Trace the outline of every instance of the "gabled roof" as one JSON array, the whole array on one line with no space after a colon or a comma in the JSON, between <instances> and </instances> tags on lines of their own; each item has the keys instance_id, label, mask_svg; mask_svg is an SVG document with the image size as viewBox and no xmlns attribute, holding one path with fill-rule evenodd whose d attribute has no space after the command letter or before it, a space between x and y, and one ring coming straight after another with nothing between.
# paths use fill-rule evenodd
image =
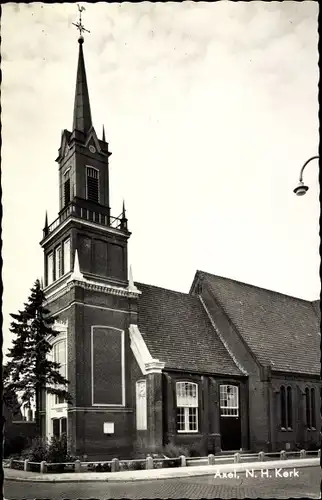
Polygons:
<instances>
[{"instance_id":1,"label":"gabled roof","mask_svg":"<svg viewBox=\"0 0 322 500\"><path fill-rule=\"evenodd\" d=\"M218 337L198 297L166 289L140 283L136 283L137 288L142 292L138 301L138 326L152 357L164 362L166 369L179 369L186 372L193 371L229 375L243 375Z\"/></svg>"},{"instance_id":2,"label":"gabled roof","mask_svg":"<svg viewBox=\"0 0 322 500\"><path fill-rule=\"evenodd\" d=\"M265 365L269 364L273 370L309 374L319 374L321 369L320 360L320 320L319 301L311 302L229 279L198 271L196 277L209 286L215 299L259 361Z\"/></svg>"}]
</instances>

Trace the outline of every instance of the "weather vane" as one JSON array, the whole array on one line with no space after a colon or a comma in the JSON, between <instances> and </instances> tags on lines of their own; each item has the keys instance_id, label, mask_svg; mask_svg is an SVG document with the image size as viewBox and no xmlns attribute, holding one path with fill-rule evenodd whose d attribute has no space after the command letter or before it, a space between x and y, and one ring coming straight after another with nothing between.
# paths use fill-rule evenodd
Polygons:
<instances>
[{"instance_id":1,"label":"weather vane","mask_svg":"<svg viewBox=\"0 0 322 500\"><path fill-rule=\"evenodd\" d=\"M81 6L78 3L79 17L79 21L76 23L71 23L76 26L79 31L80 35L80 38L83 38L82 32L86 32L90 33L90 31L84 28L83 24L82 23L82 18L81 16L83 11L85 11L85 7Z\"/></svg>"}]
</instances>

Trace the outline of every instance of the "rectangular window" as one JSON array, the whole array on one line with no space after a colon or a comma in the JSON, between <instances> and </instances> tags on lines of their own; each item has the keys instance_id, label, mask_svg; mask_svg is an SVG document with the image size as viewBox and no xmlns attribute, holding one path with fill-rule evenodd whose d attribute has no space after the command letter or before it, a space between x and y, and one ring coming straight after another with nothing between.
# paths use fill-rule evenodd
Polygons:
<instances>
[{"instance_id":1,"label":"rectangular window","mask_svg":"<svg viewBox=\"0 0 322 500\"><path fill-rule=\"evenodd\" d=\"M228 417L235 417L239 415L238 387L231 385L220 385L220 412L221 416Z\"/></svg>"},{"instance_id":2,"label":"rectangular window","mask_svg":"<svg viewBox=\"0 0 322 500\"><path fill-rule=\"evenodd\" d=\"M198 432L198 387L196 383L186 382L177 382L176 385L177 416L177 432Z\"/></svg>"},{"instance_id":3,"label":"rectangular window","mask_svg":"<svg viewBox=\"0 0 322 500\"><path fill-rule=\"evenodd\" d=\"M70 268L70 240L69 238L63 242L63 272L64 274L68 273L71 269Z\"/></svg>"},{"instance_id":4,"label":"rectangular window","mask_svg":"<svg viewBox=\"0 0 322 500\"><path fill-rule=\"evenodd\" d=\"M54 276L53 273L54 270L53 265L53 253L51 252L47 257L47 285L50 285L53 281Z\"/></svg>"},{"instance_id":5,"label":"rectangular window","mask_svg":"<svg viewBox=\"0 0 322 500\"><path fill-rule=\"evenodd\" d=\"M54 344L53 349L53 361L60 364L60 366L58 370L62 377L67 378L67 363L66 356L67 358L66 351L66 342L65 340L61 340ZM55 404L63 404L65 401L63 397L61 396L55 395Z\"/></svg>"},{"instance_id":6,"label":"rectangular window","mask_svg":"<svg viewBox=\"0 0 322 500\"><path fill-rule=\"evenodd\" d=\"M147 405L146 384L146 380L141 380L136 383L136 420L137 430L147 430Z\"/></svg>"},{"instance_id":7,"label":"rectangular window","mask_svg":"<svg viewBox=\"0 0 322 500\"><path fill-rule=\"evenodd\" d=\"M53 435L57 438L59 438L60 434L60 420L56 418L57 419L52 419Z\"/></svg>"},{"instance_id":8,"label":"rectangular window","mask_svg":"<svg viewBox=\"0 0 322 500\"><path fill-rule=\"evenodd\" d=\"M57 279L62 275L61 262L61 248L60 246L55 249L55 279Z\"/></svg>"},{"instance_id":9,"label":"rectangular window","mask_svg":"<svg viewBox=\"0 0 322 500\"><path fill-rule=\"evenodd\" d=\"M91 167L86 167L87 173L87 199L94 202L99 202L99 171Z\"/></svg>"}]
</instances>

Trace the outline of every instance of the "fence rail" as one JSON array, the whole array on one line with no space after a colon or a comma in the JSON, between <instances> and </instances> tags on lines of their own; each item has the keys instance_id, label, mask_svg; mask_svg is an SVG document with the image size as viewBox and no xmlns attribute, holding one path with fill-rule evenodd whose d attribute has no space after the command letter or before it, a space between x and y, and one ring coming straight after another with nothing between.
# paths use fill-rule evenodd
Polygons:
<instances>
[{"instance_id":1,"label":"fence rail","mask_svg":"<svg viewBox=\"0 0 322 500\"><path fill-rule=\"evenodd\" d=\"M220 456L211 454L206 457L186 457L182 455L179 457L153 457L149 455L145 458L126 460L120 460L117 458L107 461L97 461L83 462L77 459L73 462L51 463L45 461L37 462L27 460L7 459L3 460L3 467L7 467L27 471L34 470L35 466L43 473L52 471L57 472L65 472L69 469L76 473L89 471L104 472L115 472L127 470L137 470L170 467L183 467L191 465L211 465L223 463L240 463L262 461L267 461L276 459L281 460L288 460L296 457L302 459L314 456L320 458L321 454L321 450L313 451L300 450L300 451L282 451L278 452L272 452L266 453L262 452L256 453L235 453L230 455Z\"/></svg>"}]
</instances>

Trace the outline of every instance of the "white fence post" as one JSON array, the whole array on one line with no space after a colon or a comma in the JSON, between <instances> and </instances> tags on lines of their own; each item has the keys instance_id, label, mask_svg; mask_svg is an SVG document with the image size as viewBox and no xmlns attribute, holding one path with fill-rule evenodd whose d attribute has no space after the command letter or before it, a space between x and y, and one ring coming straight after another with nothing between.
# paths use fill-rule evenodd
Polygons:
<instances>
[{"instance_id":1,"label":"white fence post","mask_svg":"<svg viewBox=\"0 0 322 500\"><path fill-rule=\"evenodd\" d=\"M283 449L280 453L280 459L282 460L286 460L286 453Z\"/></svg>"},{"instance_id":2,"label":"white fence post","mask_svg":"<svg viewBox=\"0 0 322 500\"><path fill-rule=\"evenodd\" d=\"M234 463L239 463L240 461L240 453L235 453L234 456Z\"/></svg>"},{"instance_id":3,"label":"white fence post","mask_svg":"<svg viewBox=\"0 0 322 500\"><path fill-rule=\"evenodd\" d=\"M46 472L47 465L46 461L42 461L40 464L40 473L42 473Z\"/></svg>"},{"instance_id":4,"label":"white fence post","mask_svg":"<svg viewBox=\"0 0 322 500\"><path fill-rule=\"evenodd\" d=\"M215 461L215 456L213 454L209 454L208 457L208 465L214 465Z\"/></svg>"},{"instance_id":5,"label":"white fence post","mask_svg":"<svg viewBox=\"0 0 322 500\"><path fill-rule=\"evenodd\" d=\"M119 459L115 458L113 458L111 462L111 472L118 472L120 469Z\"/></svg>"},{"instance_id":6,"label":"white fence post","mask_svg":"<svg viewBox=\"0 0 322 500\"><path fill-rule=\"evenodd\" d=\"M146 469L153 469L153 459L149 454L146 459Z\"/></svg>"},{"instance_id":7,"label":"white fence post","mask_svg":"<svg viewBox=\"0 0 322 500\"><path fill-rule=\"evenodd\" d=\"M183 455L181 455L180 458L181 462L180 465L181 467L185 467L187 465L186 461L186 457Z\"/></svg>"},{"instance_id":8,"label":"white fence post","mask_svg":"<svg viewBox=\"0 0 322 500\"><path fill-rule=\"evenodd\" d=\"M24 461L24 471L28 471L28 466L29 460L27 459L25 460Z\"/></svg>"},{"instance_id":9,"label":"white fence post","mask_svg":"<svg viewBox=\"0 0 322 500\"><path fill-rule=\"evenodd\" d=\"M300 449L300 458L305 458L306 456L306 450L302 449L301 451Z\"/></svg>"},{"instance_id":10,"label":"white fence post","mask_svg":"<svg viewBox=\"0 0 322 500\"><path fill-rule=\"evenodd\" d=\"M261 450L258 454L258 461L263 462L265 459L265 453L262 451Z\"/></svg>"},{"instance_id":11,"label":"white fence post","mask_svg":"<svg viewBox=\"0 0 322 500\"><path fill-rule=\"evenodd\" d=\"M75 472L79 473L80 471L81 473L81 464L80 460L76 460L75 463Z\"/></svg>"}]
</instances>

